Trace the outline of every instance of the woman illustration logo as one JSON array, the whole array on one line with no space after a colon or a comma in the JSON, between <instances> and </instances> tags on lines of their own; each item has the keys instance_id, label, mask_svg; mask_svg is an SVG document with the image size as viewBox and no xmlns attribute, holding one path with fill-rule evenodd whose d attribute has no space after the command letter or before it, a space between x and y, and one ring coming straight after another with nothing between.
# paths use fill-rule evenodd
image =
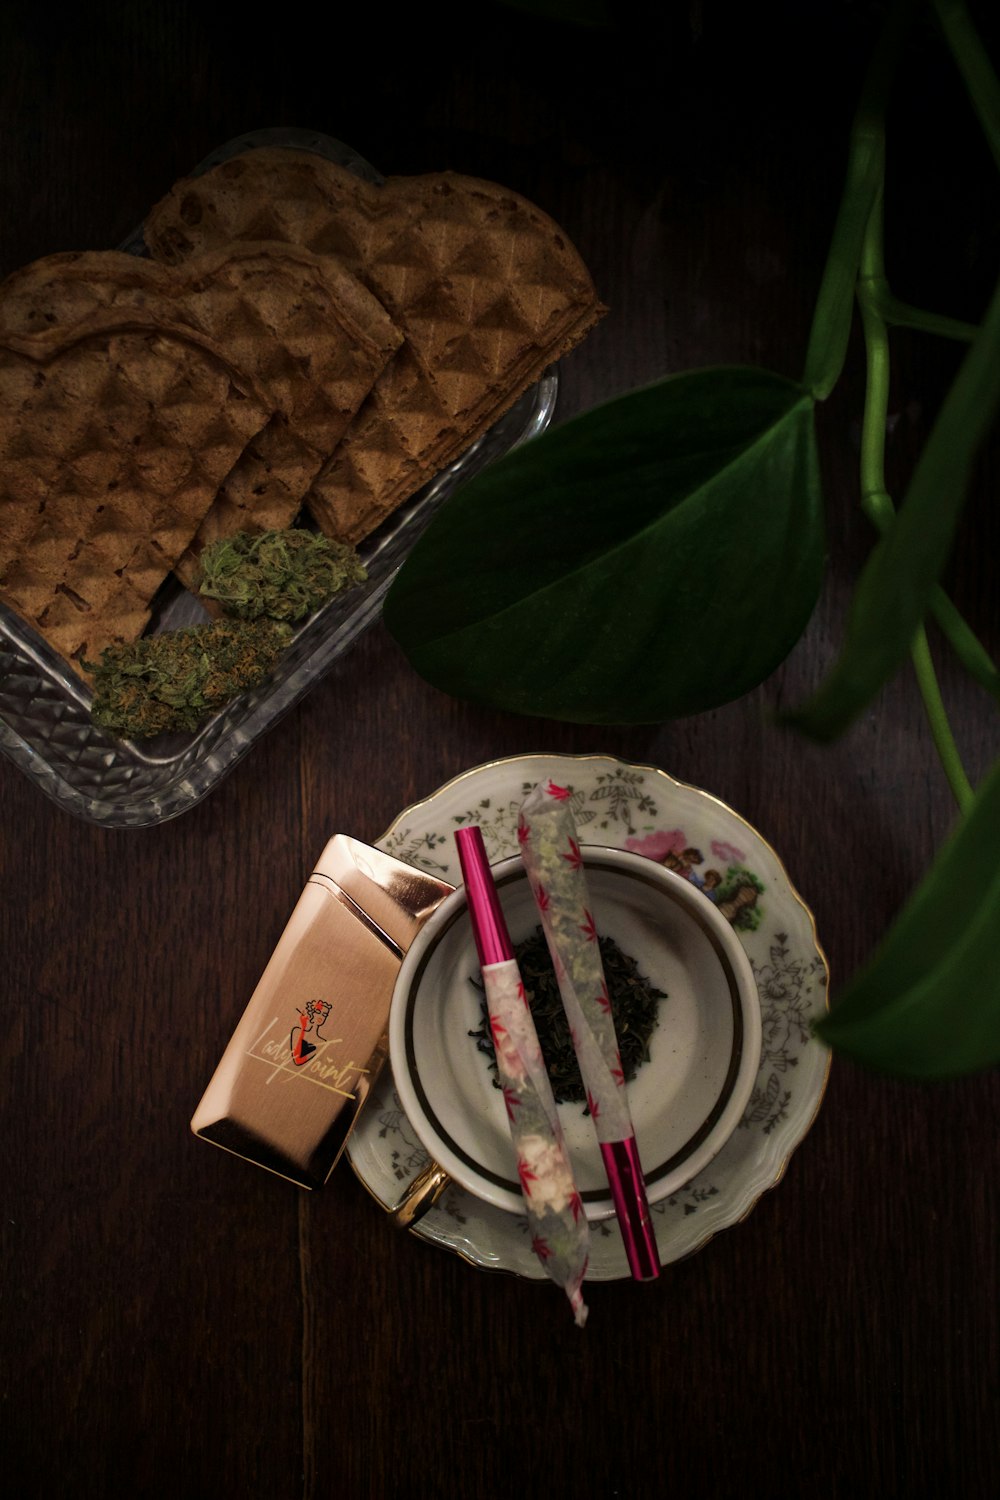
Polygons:
<instances>
[{"instance_id":1,"label":"woman illustration logo","mask_svg":"<svg viewBox=\"0 0 1000 1500\"><path fill-rule=\"evenodd\" d=\"M330 1003L322 1000L309 1000L299 1014L298 1025L292 1028L290 1039L290 1046L293 1063L297 1066L302 1066L317 1049L316 1043L327 1040L321 1036L321 1028L329 1018L331 1010ZM310 1042L307 1038L307 1032L313 1032L316 1042Z\"/></svg>"}]
</instances>

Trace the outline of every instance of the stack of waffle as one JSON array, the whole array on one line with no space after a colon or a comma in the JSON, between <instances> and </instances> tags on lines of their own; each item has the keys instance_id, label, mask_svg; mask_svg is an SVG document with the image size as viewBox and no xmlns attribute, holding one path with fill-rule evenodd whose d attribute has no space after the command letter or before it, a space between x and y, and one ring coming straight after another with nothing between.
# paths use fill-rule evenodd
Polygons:
<instances>
[{"instance_id":1,"label":"stack of waffle","mask_svg":"<svg viewBox=\"0 0 1000 1500\"><path fill-rule=\"evenodd\" d=\"M52 256L14 273L0 287L0 596L75 666L146 629L153 597L171 570L194 587L201 545L233 531L289 525L304 506L329 537L356 543L487 429L550 364L582 338L603 311L579 256L551 220L525 200L492 184L450 174L392 179L376 188L323 158L298 151L259 148L176 186L154 209L145 226L151 261L110 251Z\"/></svg>"}]
</instances>

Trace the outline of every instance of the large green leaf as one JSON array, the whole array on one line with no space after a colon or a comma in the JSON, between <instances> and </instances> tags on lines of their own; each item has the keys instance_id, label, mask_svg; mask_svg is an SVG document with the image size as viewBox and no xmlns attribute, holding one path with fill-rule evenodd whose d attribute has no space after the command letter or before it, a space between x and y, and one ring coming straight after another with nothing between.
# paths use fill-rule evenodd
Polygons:
<instances>
[{"instance_id":1,"label":"large green leaf","mask_svg":"<svg viewBox=\"0 0 1000 1500\"><path fill-rule=\"evenodd\" d=\"M970 810L874 956L852 982L831 1013L816 1029L832 1047L875 1069L912 1078L947 1078L1000 1063L1000 965L996 962L1000 928L1000 762L978 791Z\"/></svg>"},{"instance_id":2,"label":"large green leaf","mask_svg":"<svg viewBox=\"0 0 1000 1500\"><path fill-rule=\"evenodd\" d=\"M811 397L802 387L761 369L721 368L681 374L618 398L543 435L484 471L452 497L413 551L386 598L385 621L417 670L431 683L456 696L527 714L590 723L647 723L713 708L753 688L781 662L803 631L818 594L824 553L821 499Z\"/></svg>"}]
</instances>

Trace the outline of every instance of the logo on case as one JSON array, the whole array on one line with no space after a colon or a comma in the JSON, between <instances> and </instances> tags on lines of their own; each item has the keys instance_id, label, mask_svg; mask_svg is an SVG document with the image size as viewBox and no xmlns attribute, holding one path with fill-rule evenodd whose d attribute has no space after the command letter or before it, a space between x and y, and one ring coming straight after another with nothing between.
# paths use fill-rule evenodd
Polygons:
<instances>
[{"instance_id":1,"label":"logo on case","mask_svg":"<svg viewBox=\"0 0 1000 1500\"><path fill-rule=\"evenodd\" d=\"M319 999L310 999L300 1011L297 1024L291 1029L290 1046L293 1063L297 1066L302 1066L317 1050L317 1042L327 1041L322 1032L322 1027L330 1017L331 1007L329 1003Z\"/></svg>"}]
</instances>

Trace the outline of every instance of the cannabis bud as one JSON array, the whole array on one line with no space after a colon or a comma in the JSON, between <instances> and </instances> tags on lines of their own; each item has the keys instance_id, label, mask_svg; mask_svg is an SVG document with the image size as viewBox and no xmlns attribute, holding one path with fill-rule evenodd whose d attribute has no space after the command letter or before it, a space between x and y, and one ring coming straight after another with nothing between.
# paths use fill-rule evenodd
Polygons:
<instances>
[{"instance_id":1,"label":"cannabis bud","mask_svg":"<svg viewBox=\"0 0 1000 1500\"><path fill-rule=\"evenodd\" d=\"M193 731L207 715L240 693L259 684L268 674L293 635L289 626L269 620L251 621L223 620L207 625L170 631L103 649L100 664L81 663L95 677L91 719L96 725L124 738L144 738L170 730Z\"/></svg>"},{"instance_id":2,"label":"cannabis bud","mask_svg":"<svg viewBox=\"0 0 1000 1500\"><path fill-rule=\"evenodd\" d=\"M291 622L300 621L333 596L368 576L353 548L305 530L292 528L258 533L239 532L205 546L199 558L202 574L199 593L220 603L226 613L248 620L262 617Z\"/></svg>"}]
</instances>

